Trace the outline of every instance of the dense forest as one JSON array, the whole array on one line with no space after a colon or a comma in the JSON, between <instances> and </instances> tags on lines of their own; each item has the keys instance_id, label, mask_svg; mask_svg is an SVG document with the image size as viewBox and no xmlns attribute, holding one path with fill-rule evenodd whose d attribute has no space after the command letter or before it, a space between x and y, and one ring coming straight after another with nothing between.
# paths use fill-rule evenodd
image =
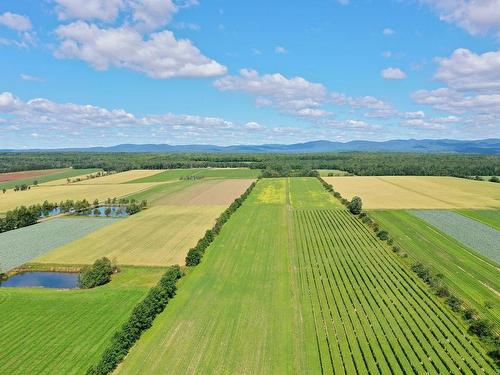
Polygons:
<instances>
[{"instance_id":1,"label":"dense forest","mask_svg":"<svg viewBox=\"0 0 500 375\"><path fill-rule=\"evenodd\" d=\"M210 167L246 167L267 170L269 175L273 173L282 175L293 174L293 171L319 169L339 169L358 175L420 175L491 176L500 175L500 155L458 154L379 153L353 152L289 154L199 153L100 153L78 152L50 152L12 153L0 153L0 172L12 172L16 171L67 167L82 168L101 168L108 171L122 171L132 169L160 169Z\"/></svg>"}]
</instances>

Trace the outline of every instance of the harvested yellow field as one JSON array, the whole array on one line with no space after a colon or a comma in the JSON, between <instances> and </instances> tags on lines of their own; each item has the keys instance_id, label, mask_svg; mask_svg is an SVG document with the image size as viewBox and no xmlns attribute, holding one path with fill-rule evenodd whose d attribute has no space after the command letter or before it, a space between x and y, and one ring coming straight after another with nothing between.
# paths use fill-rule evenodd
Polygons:
<instances>
[{"instance_id":1,"label":"harvested yellow field","mask_svg":"<svg viewBox=\"0 0 500 375\"><path fill-rule=\"evenodd\" d=\"M113 174L107 176L90 179L78 182L75 182L75 184L111 184L119 184L126 183L138 179L152 176L157 174L163 172L163 170L131 170L127 171Z\"/></svg>"},{"instance_id":2,"label":"harvested yellow field","mask_svg":"<svg viewBox=\"0 0 500 375\"><path fill-rule=\"evenodd\" d=\"M245 192L254 180L252 179L229 179L227 180L202 180L202 181L173 194L168 195L164 198L155 201L155 204L162 205L228 205Z\"/></svg>"},{"instance_id":3,"label":"harvested yellow field","mask_svg":"<svg viewBox=\"0 0 500 375\"><path fill-rule=\"evenodd\" d=\"M206 230L212 227L216 219L225 209L227 205L197 206L169 206L165 205L153 207L142 212L101 229L64 246L49 252L34 260L33 262L71 264L88 264L103 256L116 260L119 265L131 265L164 266L174 264L184 264L187 251L197 243L198 239L202 237Z\"/></svg>"},{"instance_id":4,"label":"harvested yellow field","mask_svg":"<svg viewBox=\"0 0 500 375\"><path fill-rule=\"evenodd\" d=\"M151 183L142 183L138 184L125 184L103 185L79 185L73 184L61 186L43 186L33 187L29 190L16 192L9 190L4 194L0 194L0 212L4 212L15 208L22 205L42 204L46 199L50 202L58 202L69 199L76 200L86 199L92 202L95 198L101 201L108 198L121 197L147 189L156 185Z\"/></svg>"},{"instance_id":5,"label":"harvested yellow field","mask_svg":"<svg viewBox=\"0 0 500 375\"><path fill-rule=\"evenodd\" d=\"M363 201L363 207L369 209L408 209L412 208L423 209L483 208L500 208L500 184L449 177L419 176L357 176L355 177L329 177L323 178L346 198L350 199L357 194Z\"/></svg>"}]
</instances>

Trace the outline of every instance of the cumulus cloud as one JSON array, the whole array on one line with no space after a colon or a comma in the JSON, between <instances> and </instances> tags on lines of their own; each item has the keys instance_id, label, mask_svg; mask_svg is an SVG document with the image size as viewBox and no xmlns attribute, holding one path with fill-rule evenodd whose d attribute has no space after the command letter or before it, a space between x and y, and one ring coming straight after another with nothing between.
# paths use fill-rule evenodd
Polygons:
<instances>
[{"instance_id":1,"label":"cumulus cloud","mask_svg":"<svg viewBox=\"0 0 500 375\"><path fill-rule=\"evenodd\" d=\"M327 90L322 84L310 82L301 77L296 77L288 78L278 73L260 75L257 71L249 69L241 69L238 76L225 76L216 80L214 84L217 89L224 91L241 91L256 96L256 105L266 107L273 106L286 113L295 114L301 116L310 116L317 117L320 113L318 108L324 103L327 95Z\"/></svg>"},{"instance_id":2,"label":"cumulus cloud","mask_svg":"<svg viewBox=\"0 0 500 375\"><path fill-rule=\"evenodd\" d=\"M21 15L9 12L0 15L0 24L1 24L9 28L19 32L26 32L30 30L32 26L30 19L26 16Z\"/></svg>"},{"instance_id":3,"label":"cumulus cloud","mask_svg":"<svg viewBox=\"0 0 500 375\"><path fill-rule=\"evenodd\" d=\"M385 28L382 30L382 34L385 36L390 36L395 34L395 31L393 29L389 28Z\"/></svg>"},{"instance_id":4,"label":"cumulus cloud","mask_svg":"<svg viewBox=\"0 0 500 375\"><path fill-rule=\"evenodd\" d=\"M430 6L439 16L441 20L451 23L454 23L466 30L473 35L484 34L491 31L495 32L500 38L500 0L419 0L423 3Z\"/></svg>"},{"instance_id":5,"label":"cumulus cloud","mask_svg":"<svg viewBox=\"0 0 500 375\"><path fill-rule=\"evenodd\" d=\"M125 6L125 0L120 0L55 0L56 4L56 11L59 19L62 20L74 19L91 20L111 21L115 20L120 12Z\"/></svg>"},{"instance_id":6,"label":"cumulus cloud","mask_svg":"<svg viewBox=\"0 0 500 375\"><path fill-rule=\"evenodd\" d=\"M496 93L489 94L467 95L449 88L441 88L433 90L418 90L412 94L412 98L416 103L428 105L432 106L436 109L452 113L463 113L467 112L474 113L500 113L500 94Z\"/></svg>"},{"instance_id":7,"label":"cumulus cloud","mask_svg":"<svg viewBox=\"0 0 500 375\"><path fill-rule=\"evenodd\" d=\"M173 33L167 30L151 34L145 38L137 31L128 27L112 28L102 28L82 21L78 21L67 25L60 26L54 31L61 41L55 52L56 58L69 59L80 59L88 63L97 70L107 70L110 66L125 68L143 73L153 78L164 79L175 77L208 77L226 74L226 67L213 60L206 57L187 39L176 39Z\"/></svg>"},{"instance_id":8,"label":"cumulus cloud","mask_svg":"<svg viewBox=\"0 0 500 375\"><path fill-rule=\"evenodd\" d=\"M275 46L275 53L280 54L286 54L288 53L287 49L281 46L277 46L276 48Z\"/></svg>"},{"instance_id":9,"label":"cumulus cloud","mask_svg":"<svg viewBox=\"0 0 500 375\"><path fill-rule=\"evenodd\" d=\"M381 76L383 79L390 80L400 80L406 78L406 73L401 70L402 69L390 67L381 71Z\"/></svg>"},{"instance_id":10,"label":"cumulus cloud","mask_svg":"<svg viewBox=\"0 0 500 375\"><path fill-rule=\"evenodd\" d=\"M435 78L445 83L450 87L457 90L487 90L500 89L500 51L487 52L482 54L477 54L467 49L461 48L455 50L449 58L438 58L439 67L435 75ZM500 2L499 4L498 13L500 13Z\"/></svg>"},{"instance_id":11,"label":"cumulus cloud","mask_svg":"<svg viewBox=\"0 0 500 375\"><path fill-rule=\"evenodd\" d=\"M14 111L20 108L22 103L20 99L14 96L12 93L8 92L2 92L4 93L0 93L0 112L9 113Z\"/></svg>"}]
</instances>

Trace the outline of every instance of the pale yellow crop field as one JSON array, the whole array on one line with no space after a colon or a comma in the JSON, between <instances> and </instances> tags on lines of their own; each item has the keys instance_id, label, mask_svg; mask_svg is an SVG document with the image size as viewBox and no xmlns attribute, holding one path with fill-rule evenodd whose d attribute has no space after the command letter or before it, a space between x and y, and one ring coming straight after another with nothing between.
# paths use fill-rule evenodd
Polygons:
<instances>
[{"instance_id":1,"label":"pale yellow crop field","mask_svg":"<svg viewBox=\"0 0 500 375\"><path fill-rule=\"evenodd\" d=\"M155 175L164 171L165 170L132 170L124 172L116 173L107 176L90 179L73 183L78 185L83 184L119 184L126 183L133 180L148 177Z\"/></svg>"},{"instance_id":2,"label":"pale yellow crop field","mask_svg":"<svg viewBox=\"0 0 500 375\"><path fill-rule=\"evenodd\" d=\"M351 199L355 194L363 199L363 207L367 209L408 209L412 208L423 209L486 208L500 208L500 184L449 177L419 176L357 176L355 177L325 177L324 180L333 185L336 191L341 193L344 198Z\"/></svg>"},{"instance_id":3,"label":"pale yellow crop field","mask_svg":"<svg viewBox=\"0 0 500 375\"><path fill-rule=\"evenodd\" d=\"M42 204L45 200L56 203L68 199L77 200L86 199L92 202L95 198L101 201L108 198L121 197L142 191L156 185L153 183L140 183L136 184L93 185L78 185L74 184L55 186L49 186L41 185L37 187L33 187L29 190L16 192L9 190L5 193L0 195L0 212L4 212L15 208L22 205L28 206L34 204Z\"/></svg>"},{"instance_id":4,"label":"pale yellow crop field","mask_svg":"<svg viewBox=\"0 0 500 375\"><path fill-rule=\"evenodd\" d=\"M252 179L229 179L227 180L202 180L193 185L155 201L155 204L160 205L228 205L245 192L248 187L256 180Z\"/></svg>"},{"instance_id":5,"label":"pale yellow crop field","mask_svg":"<svg viewBox=\"0 0 500 375\"><path fill-rule=\"evenodd\" d=\"M103 256L116 260L119 265L133 265L164 266L174 264L184 264L187 251L197 243L198 239L202 237L207 229L212 227L216 219L225 209L227 205L197 206L170 206L165 205L153 207L101 229L64 246L49 252L34 260L33 262L71 264L88 264Z\"/></svg>"}]
</instances>

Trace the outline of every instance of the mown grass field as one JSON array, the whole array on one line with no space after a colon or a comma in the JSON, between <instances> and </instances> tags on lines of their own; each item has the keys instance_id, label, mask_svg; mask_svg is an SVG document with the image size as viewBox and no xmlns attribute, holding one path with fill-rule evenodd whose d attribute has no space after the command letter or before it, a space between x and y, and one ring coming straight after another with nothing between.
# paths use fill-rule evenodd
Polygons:
<instances>
[{"instance_id":1,"label":"mown grass field","mask_svg":"<svg viewBox=\"0 0 500 375\"><path fill-rule=\"evenodd\" d=\"M344 198L351 199L355 194L363 198L363 207L367 209L434 209L476 208L500 208L500 184L449 177L419 176L383 176L379 177L371 176L353 177L324 177L325 181L333 185L335 189L341 193Z\"/></svg>"},{"instance_id":2,"label":"mown grass field","mask_svg":"<svg viewBox=\"0 0 500 375\"><path fill-rule=\"evenodd\" d=\"M203 235L205 231L213 226L216 218L227 206L155 206L130 217L119 221L114 224L93 232L77 240L55 249L33 260L38 263L85 264L91 263L96 259L104 256L115 260L118 264L158 266L164 266L174 264L183 264L187 252Z\"/></svg>"},{"instance_id":3,"label":"mown grass field","mask_svg":"<svg viewBox=\"0 0 500 375\"><path fill-rule=\"evenodd\" d=\"M156 182L162 182L188 176L195 176L209 178L222 178L226 179L231 178L245 178L249 179L256 178L261 174L260 170L244 168L194 168L192 169L172 169L147 177L132 180L133 183Z\"/></svg>"},{"instance_id":4,"label":"mown grass field","mask_svg":"<svg viewBox=\"0 0 500 375\"><path fill-rule=\"evenodd\" d=\"M48 183L49 182L73 177L78 176L94 173L101 170L96 168L90 169L80 169L67 168L60 170L54 170L55 173L33 177L26 178L0 183L0 189L10 189L17 185L27 184L28 185L32 185L35 180L37 180L38 184Z\"/></svg>"},{"instance_id":5,"label":"mown grass field","mask_svg":"<svg viewBox=\"0 0 500 375\"><path fill-rule=\"evenodd\" d=\"M495 229L500 230L500 210L469 210L463 209L461 210L456 210L456 212L487 225L489 225Z\"/></svg>"},{"instance_id":6,"label":"mown grass field","mask_svg":"<svg viewBox=\"0 0 500 375\"><path fill-rule=\"evenodd\" d=\"M22 205L28 206L34 204L40 204L47 200L50 202L58 202L69 199L76 200L86 199L91 202L95 199L101 201L108 198L121 197L140 192L154 186L154 184L125 184L103 185L81 185L72 184L64 186L43 186L33 187L29 190L16 192L9 190L4 194L0 194L0 212L4 212L15 208Z\"/></svg>"},{"instance_id":7,"label":"mown grass field","mask_svg":"<svg viewBox=\"0 0 500 375\"><path fill-rule=\"evenodd\" d=\"M4 272L21 265L46 252L73 241L81 237L98 229L116 222L120 219L102 218L97 219L85 218L57 218L34 225L2 233L0 233L0 272Z\"/></svg>"},{"instance_id":8,"label":"mown grass field","mask_svg":"<svg viewBox=\"0 0 500 375\"><path fill-rule=\"evenodd\" d=\"M474 308L500 326L500 306L498 298L500 291L500 282L498 264L484 257L418 218L405 211L399 210L391 211L374 211L370 214L383 228L387 230L395 240L408 254L412 258L430 266L438 273L443 274L446 283L458 295L471 304ZM485 306L486 301L494 306L490 308Z\"/></svg>"},{"instance_id":9,"label":"mown grass field","mask_svg":"<svg viewBox=\"0 0 500 375\"><path fill-rule=\"evenodd\" d=\"M333 203L327 208L321 199L309 199L322 195L322 186L305 179L260 180L250 196L224 227L221 233L207 250L202 262L182 281L177 295L135 346L117 372L122 374L215 373L273 374L278 373L380 373L460 373L460 368L467 373L495 373L478 344L464 334L464 329L425 288L373 234L346 211Z\"/></svg>"},{"instance_id":10,"label":"mown grass field","mask_svg":"<svg viewBox=\"0 0 500 375\"><path fill-rule=\"evenodd\" d=\"M121 272L113 276L112 283L90 290L61 290L38 288L0 288L0 304L1 308L0 321L2 336L0 343L0 373L4 375L46 374L51 375L84 374L90 365L98 359L114 332L126 321L135 305L142 299L161 276L164 270L152 268L123 268Z\"/></svg>"}]
</instances>

